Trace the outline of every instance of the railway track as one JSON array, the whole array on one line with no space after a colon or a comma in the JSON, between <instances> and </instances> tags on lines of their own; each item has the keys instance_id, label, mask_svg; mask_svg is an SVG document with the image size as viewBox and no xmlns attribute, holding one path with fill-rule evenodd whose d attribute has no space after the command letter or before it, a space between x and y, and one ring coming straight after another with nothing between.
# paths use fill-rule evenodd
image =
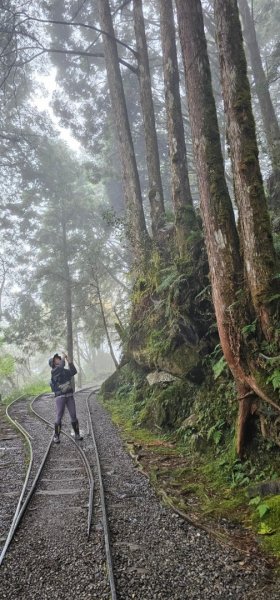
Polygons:
<instances>
[{"instance_id":1,"label":"railway track","mask_svg":"<svg viewBox=\"0 0 280 600\"><path fill-rule=\"evenodd\" d=\"M32 400L24 398L17 399L7 408L6 413L9 423L21 433L28 448L28 464L22 487L6 539L0 555L0 566L5 559L7 552L15 537L19 526L25 514L37 508L29 505L36 503L36 499L45 504L46 521L48 518L48 509L53 515L53 505L56 504L58 509L60 497L78 498L78 504L74 508L82 510L82 518L84 518L84 509L87 509L85 533L88 540L96 533L92 531L93 519L93 510L95 514L95 524L102 520L104 539L104 547L110 591L110 596L113 600L117 599L114 577L104 492L102 480L102 475L89 404L89 398L96 390L91 389L76 393L76 397L80 394L86 395L85 399L88 418L88 433L84 443L77 443L68 431L62 429L63 443L58 446L52 443L53 431L50 438L50 428L53 430L53 424L49 419L49 408L46 403L47 395L41 395ZM41 424L39 432L35 422L39 420Z\"/></svg>"},{"instance_id":2,"label":"railway track","mask_svg":"<svg viewBox=\"0 0 280 600\"><path fill-rule=\"evenodd\" d=\"M104 409L89 390L76 393L77 412L84 438L79 447L87 457L95 484L92 497L92 515L88 537L90 487L88 474L79 452L70 435L62 435L61 444L51 445L18 529L14 526L13 537L1 569L0 597L5 600L48 600L54 596L58 600L107 600L112 599L159 600L210 600L224 598L252 598L278 600L279 592L276 581L271 594L266 585L267 568L258 556L251 556L247 564L237 549L221 546L213 537L187 523L160 503L146 477L138 471L124 448L114 425ZM33 413L30 407L30 399L13 404L9 412L29 432L25 444L33 448L33 460L29 481L33 483L50 443L50 421L54 413L53 400L46 395L33 401ZM18 448L13 431L8 423L9 430L5 432L0 425L0 438L3 444L11 444L16 448L10 456L18 458ZM113 552L116 587L109 577L112 568L111 547ZM6 459L5 472L14 467L14 461ZM98 470L102 472L104 484L98 485ZM102 511L105 491L108 515ZM30 493L33 484L28 482L25 497ZM64 434L69 433L66 416ZM97 445L100 459L96 459L95 445ZM17 489L17 500L21 492ZM252 577L255 587L252 591Z\"/></svg>"}]
</instances>

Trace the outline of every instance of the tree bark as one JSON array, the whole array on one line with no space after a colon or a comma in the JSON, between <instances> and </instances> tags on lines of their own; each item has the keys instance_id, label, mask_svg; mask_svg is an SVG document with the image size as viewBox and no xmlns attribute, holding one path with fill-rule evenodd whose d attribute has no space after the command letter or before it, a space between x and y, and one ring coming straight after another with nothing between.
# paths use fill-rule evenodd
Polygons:
<instances>
[{"instance_id":1,"label":"tree bark","mask_svg":"<svg viewBox=\"0 0 280 600\"><path fill-rule=\"evenodd\" d=\"M122 172L122 177L128 222L129 230L128 234L134 249L134 254L135 258L143 258L146 254L149 237L147 232L142 202L141 191L139 177L128 117L126 104L118 57L117 45L115 39L109 0L97 0L100 24L101 28L110 35L103 35L104 52L112 109L115 115L116 128Z\"/></svg>"},{"instance_id":2,"label":"tree bark","mask_svg":"<svg viewBox=\"0 0 280 600\"><path fill-rule=\"evenodd\" d=\"M237 435L237 451L241 457L245 446L247 421L251 413L252 391L265 402L280 412L280 407L272 400L256 379L255 374L257 369L250 357L242 332L243 327L252 319L252 308L246 297L242 273L243 267L234 217L225 179L215 103L212 89L211 76L204 30L201 4L200 0L176 0L185 73L188 92L188 100L194 150L201 201L201 209L212 284L212 292L220 340L224 355L235 380L241 404L240 404ZM242 291L242 299L237 296Z\"/></svg>"},{"instance_id":3,"label":"tree bark","mask_svg":"<svg viewBox=\"0 0 280 600\"><path fill-rule=\"evenodd\" d=\"M254 394L246 383L238 381L237 384L238 400L239 404L238 409L238 414L236 428L236 448L238 456L242 457L244 453L248 440L248 427L251 417L253 413L253 407L255 406L256 398Z\"/></svg>"},{"instance_id":4,"label":"tree bark","mask_svg":"<svg viewBox=\"0 0 280 600\"><path fill-rule=\"evenodd\" d=\"M164 199L161 176L158 144L152 93L148 52L143 12L142 0L133 0L133 8L134 26L138 59L138 69L140 89L140 96L143 119L146 150L147 167L149 184L149 198L151 210L151 222L153 235L156 240L160 238L160 229L165 225L165 218Z\"/></svg>"},{"instance_id":5,"label":"tree bark","mask_svg":"<svg viewBox=\"0 0 280 600\"><path fill-rule=\"evenodd\" d=\"M176 0L185 73L194 153L197 171L200 195L200 205L204 228L212 285L214 303L221 340L225 348L225 355L230 351L229 338L229 329L232 321L233 332L237 329L234 320L234 309L228 310L229 306L233 303L236 293L240 286L240 279L242 268L239 252L239 243L231 201L226 184L215 103L212 89L210 69L203 26L202 10L200 0Z\"/></svg>"},{"instance_id":6,"label":"tree bark","mask_svg":"<svg viewBox=\"0 0 280 600\"><path fill-rule=\"evenodd\" d=\"M245 53L243 48L241 27L239 19L237 0L214 0L216 30L221 72L221 78L227 127L227 135L229 143L234 181L235 195L239 213L241 243L244 260L245 271L254 307L261 324L265 338L270 339L273 329L269 300L272 290L273 278L275 274L275 254L269 217L260 169L254 119L252 110L250 88L247 74Z\"/></svg>"},{"instance_id":7,"label":"tree bark","mask_svg":"<svg viewBox=\"0 0 280 600\"><path fill-rule=\"evenodd\" d=\"M172 0L159 0L160 10L161 43L162 47L165 94L165 101L167 120L167 126L169 146L169 153L171 168L172 192L172 196L175 219L175 225L177 245L181 257L186 257L188 253L188 248L187 239L191 232L198 227L192 199L189 181L186 150L179 84L179 76L176 43L175 27Z\"/></svg>"},{"instance_id":8,"label":"tree bark","mask_svg":"<svg viewBox=\"0 0 280 600\"><path fill-rule=\"evenodd\" d=\"M280 128L271 98L268 83L263 66L255 28L254 20L249 7L247 0L238 0L239 8L243 23L243 33L249 52L255 86L255 90L258 98L262 116L268 151L273 170L280 172Z\"/></svg>"},{"instance_id":9,"label":"tree bark","mask_svg":"<svg viewBox=\"0 0 280 600\"><path fill-rule=\"evenodd\" d=\"M243 308L237 300L236 293L242 289L242 264L239 248L239 243L231 201L226 184L215 102L212 88L210 68L204 31L202 11L200 0L176 0L180 35L187 88L187 93L195 159L199 186L201 204L200 204L208 256L212 288L212 293L221 345L225 357L235 379L237 388L244 383L244 374L242 366L242 358L243 344L241 331L245 321Z\"/></svg>"}]
</instances>

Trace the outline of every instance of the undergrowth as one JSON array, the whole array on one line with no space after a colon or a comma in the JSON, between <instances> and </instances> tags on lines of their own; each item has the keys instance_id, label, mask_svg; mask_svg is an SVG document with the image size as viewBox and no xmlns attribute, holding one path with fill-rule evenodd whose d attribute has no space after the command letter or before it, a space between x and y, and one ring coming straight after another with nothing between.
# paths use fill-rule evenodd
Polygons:
<instances>
[{"instance_id":1,"label":"undergrowth","mask_svg":"<svg viewBox=\"0 0 280 600\"><path fill-rule=\"evenodd\" d=\"M100 397L110 412L115 423L119 425L126 443L133 444L136 455L140 447L140 461L157 490L163 489L178 508L188 514L196 513L202 522L229 520L243 526L259 537L266 551L280 557L280 494L267 498L259 495L257 487L260 483L278 479L280 471L280 458L277 446L254 433L247 457L242 461L236 457L234 436L237 407L234 385L226 369L217 380L213 378L208 385L197 386L181 379L165 385L148 386L145 372L135 365L128 365L117 374L109 387L105 384L102 388Z\"/></svg>"}]
</instances>

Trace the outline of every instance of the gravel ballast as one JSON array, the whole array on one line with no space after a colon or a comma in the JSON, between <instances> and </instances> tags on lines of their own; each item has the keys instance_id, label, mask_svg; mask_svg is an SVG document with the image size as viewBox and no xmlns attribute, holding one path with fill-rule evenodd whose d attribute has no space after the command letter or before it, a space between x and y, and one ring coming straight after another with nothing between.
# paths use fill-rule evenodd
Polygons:
<instances>
[{"instance_id":1,"label":"gravel ballast","mask_svg":"<svg viewBox=\"0 0 280 600\"><path fill-rule=\"evenodd\" d=\"M173 600L244 599L275 600L280 597L276 584L268 585L269 572L265 561L255 556L249 559L233 548L220 544L207 533L192 526L161 504L148 480L136 467L124 448L117 430L103 407L91 396L90 405L103 476L110 531L115 578L118 600ZM11 600L18 598L26 600L55 598L59 600L86 599L110 600L110 593L107 578L98 487L95 494L93 528L88 542L86 536L86 526L88 495L87 479L71 441L63 437L60 446L52 446L50 458L43 472L38 492L34 497L1 568L0 597ZM79 421L84 437L82 444L95 474L96 469L85 401L88 392L79 392L76 396ZM36 402L37 410L52 421L54 414L53 400L47 398ZM68 414L64 416L65 428L70 431ZM49 493L58 489L61 493Z\"/></svg>"}]
</instances>

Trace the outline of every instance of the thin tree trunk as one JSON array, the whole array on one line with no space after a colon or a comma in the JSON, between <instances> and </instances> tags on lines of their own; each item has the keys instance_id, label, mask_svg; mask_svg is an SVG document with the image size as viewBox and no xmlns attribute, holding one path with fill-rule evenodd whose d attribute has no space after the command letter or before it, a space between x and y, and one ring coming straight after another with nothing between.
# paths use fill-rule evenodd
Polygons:
<instances>
[{"instance_id":1,"label":"thin tree trunk","mask_svg":"<svg viewBox=\"0 0 280 600\"><path fill-rule=\"evenodd\" d=\"M112 108L115 117L116 125L116 130L119 147L119 151L122 170L122 176L129 230L128 234L131 240L134 251L135 258L146 256L149 237L146 228L145 220L142 202L140 183L139 178L129 122L123 86L119 64L117 46L115 39L109 0L97 0L100 24L101 28L110 35L103 35L104 53Z\"/></svg>"},{"instance_id":2,"label":"thin tree trunk","mask_svg":"<svg viewBox=\"0 0 280 600\"><path fill-rule=\"evenodd\" d=\"M154 107L152 95L150 70L147 44L143 12L142 0L133 0L133 11L136 45L138 56L138 67L140 90L140 96L143 119L146 150L147 167L149 184L149 198L151 210L151 222L153 235L156 240L160 239L160 230L165 224L164 198L162 185L158 144L155 120Z\"/></svg>"},{"instance_id":3,"label":"thin tree trunk","mask_svg":"<svg viewBox=\"0 0 280 600\"><path fill-rule=\"evenodd\" d=\"M258 98L262 116L265 134L267 142L268 151L272 166L273 171L280 171L280 128L271 98L268 83L262 63L255 27L254 20L249 7L247 0L239 0L238 2L244 28L243 33L249 52L255 86L255 90Z\"/></svg>"},{"instance_id":4,"label":"thin tree trunk","mask_svg":"<svg viewBox=\"0 0 280 600\"><path fill-rule=\"evenodd\" d=\"M81 388L82 386L82 369L81 364L80 349L79 342L78 331L76 331L76 338L75 342L77 359L78 373L78 387Z\"/></svg>"},{"instance_id":5,"label":"thin tree trunk","mask_svg":"<svg viewBox=\"0 0 280 600\"><path fill-rule=\"evenodd\" d=\"M119 364L114 353L107 325L104 309L101 294L98 280L96 276L95 277L95 281L97 293L98 298L101 312L102 319L106 336L111 356L116 368L117 370L119 366Z\"/></svg>"},{"instance_id":6,"label":"thin tree trunk","mask_svg":"<svg viewBox=\"0 0 280 600\"><path fill-rule=\"evenodd\" d=\"M258 158L258 150L251 101L250 88L247 74L245 54L243 48L241 27L239 19L237 0L214 0L216 28L220 62L222 87L227 126L227 135L229 143L234 181L235 195L239 213L241 242L246 276L256 314L259 317L264 335L269 340L273 331L269 298L272 292L273 278L275 274L275 254L269 217Z\"/></svg>"},{"instance_id":7,"label":"thin tree trunk","mask_svg":"<svg viewBox=\"0 0 280 600\"><path fill-rule=\"evenodd\" d=\"M72 291L70 271L69 267L68 258L67 237L66 226L63 212L64 211L62 206L62 256L64 276L64 300L65 304L66 326L66 336L67 352L69 361L73 363L73 332L72 309Z\"/></svg>"},{"instance_id":8,"label":"thin tree trunk","mask_svg":"<svg viewBox=\"0 0 280 600\"><path fill-rule=\"evenodd\" d=\"M123 345L125 343L126 339L126 331L124 325L123 325L119 316L114 307L113 311L117 320L117 322L115 322L115 327L118 334ZM123 363L123 358L122 361Z\"/></svg>"},{"instance_id":9,"label":"thin tree trunk","mask_svg":"<svg viewBox=\"0 0 280 600\"><path fill-rule=\"evenodd\" d=\"M0 285L0 320L2 317L2 300L5 287L7 270L5 263L5 262L1 257L0 261L2 266L2 277Z\"/></svg>"},{"instance_id":10,"label":"thin tree trunk","mask_svg":"<svg viewBox=\"0 0 280 600\"><path fill-rule=\"evenodd\" d=\"M175 225L177 245L179 253L181 257L186 257L188 252L187 238L193 230L197 228L197 222L192 199L189 181L186 150L179 84L179 76L176 43L175 27L172 0L160 0L160 19L165 91L165 99L169 148L169 153L171 168L172 190L172 196L175 219Z\"/></svg>"}]
</instances>

